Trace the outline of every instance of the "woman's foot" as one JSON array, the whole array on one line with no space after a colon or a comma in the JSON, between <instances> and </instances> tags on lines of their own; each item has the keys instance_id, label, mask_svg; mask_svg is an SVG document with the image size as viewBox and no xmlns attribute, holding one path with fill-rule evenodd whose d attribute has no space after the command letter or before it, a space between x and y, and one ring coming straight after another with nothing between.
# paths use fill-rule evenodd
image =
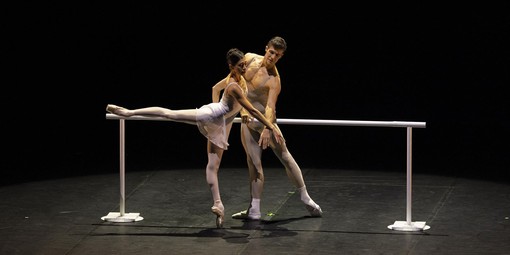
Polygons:
<instances>
[{"instance_id":1,"label":"woman's foot","mask_svg":"<svg viewBox=\"0 0 510 255\"><path fill-rule=\"evenodd\" d=\"M216 220L216 224L217 228L221 228L223 227L224 219L224 209L217 206L213 206L212 205L211 210L217 217Z\"/></svg>"},{"instance_id":2,"label":"woman's foot","mask_svg":"<svg viewBox=\"0 0 510 255\"><path fill-rule=\"evenodd\" d=\"M113 114L120 115L118 116L130 117L131 115L127 109L116 105L110 104L108 104L106 108L106 112L107 111Z\"/></svg>"}]
</instances>

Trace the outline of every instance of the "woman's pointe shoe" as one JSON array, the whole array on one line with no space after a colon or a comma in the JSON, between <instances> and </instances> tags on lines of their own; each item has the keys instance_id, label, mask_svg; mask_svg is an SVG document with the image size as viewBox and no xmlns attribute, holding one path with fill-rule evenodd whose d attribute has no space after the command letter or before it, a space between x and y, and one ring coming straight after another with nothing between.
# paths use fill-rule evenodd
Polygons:
<instances>
[{"instance_id":1,"label":"woman's pointe shoe","mask_svg":"<svg viewBox=\"0 0 510 255\"><path fill-rule=\"evenodd\" d=\"M110 113L122 116L128 116L123 112L127 110L126 109L122 107L116 105L110 104L108 104L106 108L106 111L110 112Z\"/></svg>"},{"instance_id":2,"label":"woman's pointe shoe","mask_svg":"<svg viewBox=\"0 0 510 255\"><path fill-rule=\"evenodd\" d=\"M221 228L223 227L224 219L224 211L220 209L220 208L216 206L212 206L211 209L213 213L217 216L216 220L216 224L217 228Z\"/></svg>"}]
</instances>

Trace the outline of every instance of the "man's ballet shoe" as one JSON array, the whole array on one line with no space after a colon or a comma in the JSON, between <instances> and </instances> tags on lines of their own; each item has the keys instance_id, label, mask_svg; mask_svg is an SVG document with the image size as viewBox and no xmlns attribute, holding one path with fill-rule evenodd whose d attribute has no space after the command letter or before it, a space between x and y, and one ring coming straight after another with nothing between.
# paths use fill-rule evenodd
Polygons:
<instances>
[{"instance_id":1,"label":"man's ballet shoe","mask_svg":"<svg viewBox=\"0 0 510 255\"><path fill-rule=\"evenodd\" d=\"M216 220L216 224L217 228L221 228L223 227L224 219L224 211L219 208L220 207L213 206L212 205L211 210L217 217Z\"/></svg>"},{"instance_id":2,"label":"man's ballet shoe","mask_svg":"<svg viewBox=\"0 0 510 255\"><path fill-rule=\"evenodd\" d=\"M233 219L247 219L248 216L247 211L248 210L243 210L245 211L241 211L234 214L232 216Z\"/></svg>"},{"instance_id":3,"label":"man's ballet shoe","mask_svg":"<svg viewBox=\"0 0 510 255\"><path fill-rule=\"evenodd\" d=\"M256 220L260 220L261 218L261 214L259 213L254 213L248 214L248 211L246 210L233 214L232 217L234 219L241 219Z\"/></svg>"},{"instance_id":4,"label":"man's ballet shoe","mask_svg":"<svg viewBox=\"0 0 510 255\"><path fill-rule=\"evenodd\" d=\"M322 217L322 211L319 205L318 205L314 203L311 205L306 204L305 206L306 208L309 212L312 217Z\"/></svg>"}]
</instances>

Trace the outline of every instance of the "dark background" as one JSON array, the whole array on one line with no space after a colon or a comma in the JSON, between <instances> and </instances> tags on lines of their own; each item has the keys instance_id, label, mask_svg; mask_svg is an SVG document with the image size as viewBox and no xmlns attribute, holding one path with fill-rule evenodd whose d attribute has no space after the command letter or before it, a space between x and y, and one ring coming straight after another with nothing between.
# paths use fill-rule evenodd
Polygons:
<instances>
[{"instance_id":1,"label":"dark background","mask_svg":"<svg viewBox=\"0 0 510 255\"><path fill-rule=\"evenodd\" d=\"M3 110L1 123L2 155L0 163L2 184L118 171L118 121L105 119L105 107L109 103L135 108L156 105L175 109L196 108L211 101L211 87L228 73L224 55L229 48L237 47L246 52L263 53L265 45L272 36L279 35L287 40L288 50L278 64L283 86L276 108L279 118L401 121L427 122L427 128L413 128L413 171L417 172L509 182L508 155L509 106L508 99L509 41L510 21L508 6L393 6L281 5L269 2L253 3L247 6L192 2L171 4L141 3L136 1L54 2L29 1L5 8L2 89L0 104ZM406 171L406 128L282 125L290 151L302 168L310 167L391 171ZM128 121L126 127L126 171L205 167L207 160L205 139L195 127L179 123L150 121ZM229 141L231 145L224 157L222 167L245 166L245 158L239 137L239 125L235 124ZM263 157L265 166L282 166L268 150Z\"/></svg>"}]
</instances>

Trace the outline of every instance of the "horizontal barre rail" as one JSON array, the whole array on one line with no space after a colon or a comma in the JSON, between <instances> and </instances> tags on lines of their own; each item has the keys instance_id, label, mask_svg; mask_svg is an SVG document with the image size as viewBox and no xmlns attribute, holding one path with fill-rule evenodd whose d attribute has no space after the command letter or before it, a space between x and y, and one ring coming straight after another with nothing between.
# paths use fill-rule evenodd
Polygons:
<instances>
[{"instance_id":1,"label":"horizontal barre rail","mask_svg":"<svg viewBox=\"0 0 510 255\"><path fill-rule=\"evenodd\" d=\"M309 125L315 125L338 126L360 126L383 127L403 127L422 128L426 128L426 122L419 122L397 121L368 121L346 120L334 120L312 119L296 119L281 118L277 119L277 124ZM140 116L124 117L109 113L105 115L107 119L115 119L138 120L145 120L166 121L170 121L162 117L152 117ZM241 123L241 118L237 117L234 119L234 123Z\"/></svg>"}]
</instances>

